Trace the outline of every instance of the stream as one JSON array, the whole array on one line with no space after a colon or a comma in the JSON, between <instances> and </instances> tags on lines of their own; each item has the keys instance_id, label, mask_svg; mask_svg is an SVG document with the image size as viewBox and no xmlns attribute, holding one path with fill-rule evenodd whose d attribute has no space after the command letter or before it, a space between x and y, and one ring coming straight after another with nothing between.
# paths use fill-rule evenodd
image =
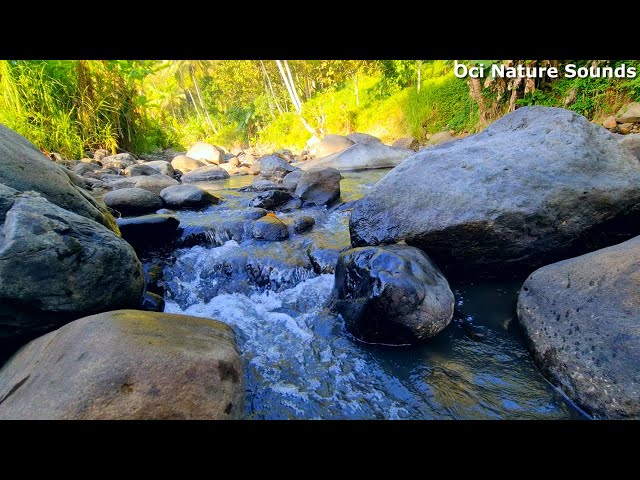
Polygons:
<instances>
[{"instance_id":1,"label":"stream","mask_svg":"<svg viewBox=\"0 0 640 480\"><path fill-rule=\"evenodd\" d=\"M451 282L456 299L454 319L446 329L425 344L397 347L361 343L345 331L343 320L324 308L335 280L331 270L339 252L349 246L349 208L312 207L276 215L290 226L298 215L314 216L316 223L312 230L278 243L252 239L249 230L255 211L246 206L253 194L237 191L253 182L253 175L197 185L223 198L224 202L199 212L176 212L184 230L182 247L162 256L143 257L145 270L159 275L166 302L165 311L218 319L234 327L245 367L246 415L248 419L570 419L587 418L570 400L547 382L535 366L523 342L514 310L522 281ZM341 201L348 202L362 197L388 170L343 173Z\"/></svg>"}]
</instances>

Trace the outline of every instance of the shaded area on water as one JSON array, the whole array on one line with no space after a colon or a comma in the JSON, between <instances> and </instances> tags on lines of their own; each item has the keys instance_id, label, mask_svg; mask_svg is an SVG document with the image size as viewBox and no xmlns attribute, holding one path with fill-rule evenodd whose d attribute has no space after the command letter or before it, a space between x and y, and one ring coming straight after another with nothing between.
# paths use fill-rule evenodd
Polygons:
<instances>
[{"instance_id":1,"label":"shaded area on water","mask_svg":"<svg viewBox=\"0 0 640 480\"><path fill-rule=\"evenodd\" d=\"M515 305L521 281L468 284L452 284L457 304L454 320L445 330L425 344L405 347L370 345L356 341L345 331L343 321L324 308L333 286L334 276L318 269L309 250L324 244L332 255L349 247L348 211L318 207L277 215L290 225L296 215L311 215L317 224L309 234L295 235L283 242L261 242L246 236L235 240L216 238L208 245L176 250L171 261L163 264L168 311L219 319L234 326L245 364L247 413L249 418L263 419L298 418L352 419L383 418L399 419L462 418L476 419L580 418L581 414L562 394L548 384L536 368L525 347L517 324ZM226 199L222 205L200 212L178 213L183 226L196 225L213 228L245 207L248 196L233 189L253 181L253 178L202 185ZM386 171L344 173L341 185L343 202L360 198Z\"/></svg>"}]
</instances>

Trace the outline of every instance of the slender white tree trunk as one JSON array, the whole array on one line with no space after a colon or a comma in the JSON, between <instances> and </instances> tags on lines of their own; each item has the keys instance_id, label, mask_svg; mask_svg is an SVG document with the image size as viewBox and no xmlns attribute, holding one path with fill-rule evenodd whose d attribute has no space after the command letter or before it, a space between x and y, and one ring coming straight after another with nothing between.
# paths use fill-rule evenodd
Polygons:
<instances>
[{"instance_id":1,"label":"slender white tree trunk","mask_svg":"<svg viewBox=\"0 0 640 480\"><path fill-rule=\"evenodd\" d=\"M280 114L282 114L282 110L280 107L274 92L272 84L270 78L262 60L260 60L260 62L264 76L266 77L271 95L272 96L277 109Z\"/></svg>"},{"instance_id":2,"label":"slender white tree trunk","mask_svg":"<svg viewBox=\"0 0 640 480\"><path fill-rule=\"evenodd\" d=\"M278 60L276 60L277 65L286 88L289 94L291 101L294 106L295 110L304 126L308 131L314 135L317 135L317 133L308 123L303 117L301 113L301 106L295 92L295 88L292 84L290 74L287 76L281 62ZM285 60L285 65L288 71L288 66Z\"/></svg>"},{"instance_id":3,"label":"slender white tree trunk","mask_svg":"<svg viewBox=\"0 0 640 480\"><path fill-rule=\"evenodd\" d=\"M210 127L214 132L216 134L218 134L218 131L213 124L210 117L202 98L198 84L193 69L189 68L190 72L194 85L200 104L202 110L203 110L206 120Z\"/></svg>"}]
</instances>

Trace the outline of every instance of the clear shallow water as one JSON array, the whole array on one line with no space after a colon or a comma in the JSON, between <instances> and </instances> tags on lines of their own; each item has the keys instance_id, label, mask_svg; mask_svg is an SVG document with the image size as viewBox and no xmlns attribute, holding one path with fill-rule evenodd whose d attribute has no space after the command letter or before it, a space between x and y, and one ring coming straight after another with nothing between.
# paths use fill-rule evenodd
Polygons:
<instances>
[{"instance_id":1,"label":"clear shallow water","mask_svg":"<svg viewBox=\"0 0 640 480\"><path fill-rule=\"evenodd\" d=\"M547 383L535 367L523 343L514 312L520 282L451 285L457 302L455 318L447 329L427 343L415 346L391 347L359 343L346 332L342 320L324 308L334 282L334 274L322 272L340 250L349 247L348 211L314 208L277 215L288 224L300 214L314 216L317 225L308 234L294 235L285 242L261 242L241 233L239 216L249 195L240 193L235 189L251 183L254 177L240 177L201 185L224 198L225 202L204 212L178 213L183 228L210 228L209 244L177 249L169 262L163 264L168 312L183 313L222 320L234 327L245 364L246 390L246 411L248 418L263 419L307 418L312 419L548 419L581 418L581 414L566 398ZM360 198L387 171L369 171L345 174L341 184L343 202Z\"/></svg>"}]
</instances>

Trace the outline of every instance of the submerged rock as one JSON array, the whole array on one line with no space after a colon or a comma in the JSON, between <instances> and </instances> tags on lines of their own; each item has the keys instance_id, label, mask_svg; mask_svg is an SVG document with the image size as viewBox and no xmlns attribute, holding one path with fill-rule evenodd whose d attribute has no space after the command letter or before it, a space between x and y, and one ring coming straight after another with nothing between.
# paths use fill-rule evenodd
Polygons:
<instances>
[{"instance_id":1,"label":"submerged rock","mask_svg":"<svg viewBox=\"0 0 640 480\"><path fill-rule=\"evenodd\" d=\"M103 200L108 207L124 216L145 214L154 212L163 206L162 198L156 194L140 188L124 188L112 191L104 195Z\"/></svg>"},{"instance_id":2,"label":"submerged rock","mask_svg":"<svg viewBox=\"0 0 640 480\"><path fill-rule=\"evenodd\" d=\"M624 223L628 235L640 229L640 162L605 129L568 110L543 107L525 107L503 117L481 133L419 152L381 179L365 197L356 203L349 221L353 246L391 243L403 240L424 250L441 265L470 268L493 274L514 269L530 269L561 258L591 250L612 240L599 235L610 231L613 222Z\"/></svg>"},{"instance_id":3,"label":"submerged rock","mask_svg":"<svg viewBox=\"0 0 640 480\"><path fill-rule=\"evenodd\" d=\"M204 190L198 187L190 185L176 185L165 188L160 192L160 196L166 205L170 208L178 209L201 208L214 204L219 204L220 198L215 196Z\"/></svg>"},{"instance_id":4,"label":"submerged rock","mask_svg":"<svg viewBox=\"0 0 640 480\"><path fill-rule=\"evenodd\" d=\"M37 147L22 136L0 124L0 183L21 192L30 191L35 191L39 193L52 203L62 208L99 222L117 234L118 230L114 218L108 211L105 205L92 197L90 193L72 182L64 169L52 162L39 151Z\"/></svg>"},{"instance_id":5,"label":"submerged rock","mask_svg":"<svg viewBox=\"0 0 640 480\"><path fill-rule=\"evenodd\" d=\"M342 315L346 326L356 337L372 342L409 342L426 339L434 336L446 327L452 319L454 308L454 296L445 277L423 252L414 247L398 245L379 247L364 247L349 250L340 254L336 268L334 289L332 295L334 309Z\"/></svg>"},{"instance_id":6,"label":"submerged rock","mask_svg":"<svg viewBox=\"0 0 640 480\"><path fill-rule=\"evenodd\" d=\"M318 205L330 205L340 198L340 184L341 176L339 171L333 168L314 168L304 172L297 183L295 195L301 199L306 203Z\"/></svg>"},{"instance_id":7,"label":"submerged rock","mask_svg":"<svg viewBox=\"0 0 640 480\"><path fill-rule=\"evenodd\" d=\"M0 370L0 419L239 419L244 414L244 392L242 364L232 329L222 322L190 316L131 310L117 310L79 319L26 345Z\"/></svg>"},{"instance_id":8,"label":"submerged rock","mask_svg":"<svg viewBox=\"0 0 640 480\"><path fill-rule=\"evenodd\" d=\"M269 214L255 221L253 225L253 238L271 241L279 241L287 239L289 236L288 228L283 222L274 215Z\"/></svg>"},{"instance_id":9,"label":"submerged rock","mask_svg":"<svg viewBox=\"0 0 640 480\"><path fill-rule=\"evenodd\" d=\"M301 233L310 230L315 224L315 218L308 216L302 216L296 218L294 222L294 229L296 233Z\"/></svg>"},{"instance_id":10,"label":"submerged rock","mask_svg":"<svg viewBox=\"0 0 640 480\"><path fill-rule=\"evenodd\" d=\"M141 299L144 283L141 264L131 246L108 229L92 220L61 208L34 194L21 194L6 187L0 187L0 224L4 223L0 236L0 338L30 335L51 330L75 318L107 309L137 306Z\"/></svg>"},{"instance_id":11,"label":"submerged rock","mask_svg":"<svg viewBox=\"0 0 640 480\"><path fill-rule=\"evenodd\" d=\"M598 418L640 418L640 296L640 236L629 241L584 255L546 266L532 273L522 287L518 301L518 317L537 364L548 379L559 387L583 409Z\"/></svg>"}]
</instances>

